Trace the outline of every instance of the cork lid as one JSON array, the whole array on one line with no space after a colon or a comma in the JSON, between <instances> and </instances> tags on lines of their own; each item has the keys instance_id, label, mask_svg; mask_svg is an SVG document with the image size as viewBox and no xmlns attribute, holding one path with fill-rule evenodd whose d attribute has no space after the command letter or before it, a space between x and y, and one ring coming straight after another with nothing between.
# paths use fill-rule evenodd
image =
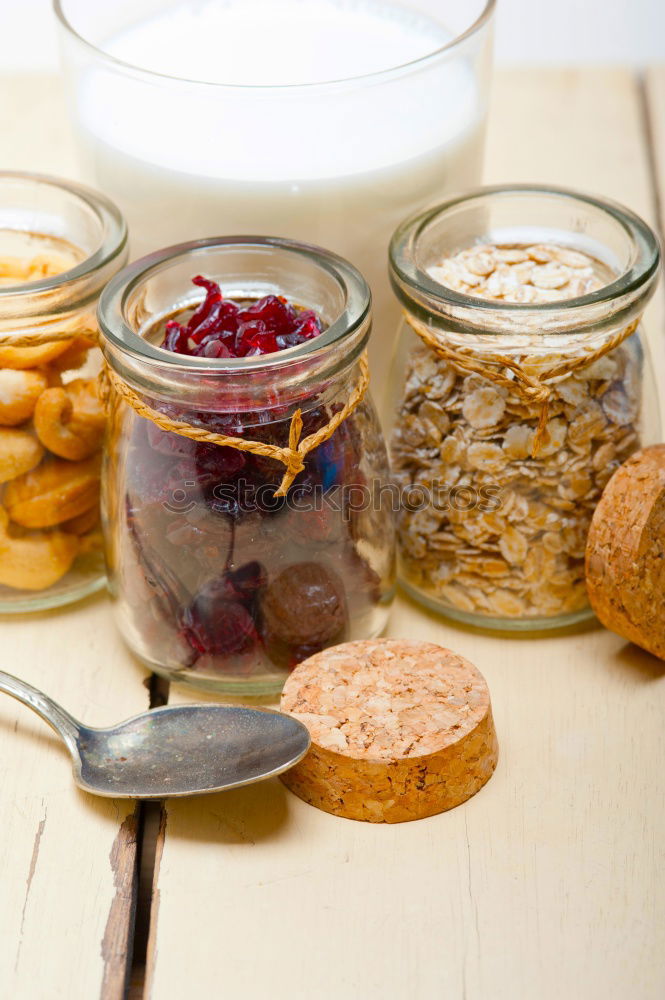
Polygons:
<instances>
[{"instance_id":1,"label":"cork lid","mask_svg":"<svg viewBox=\"0 0 665 1000\"><path fill-rule=\"evenodd\" d=\"M590 602L597 616L605 626L660 658L665 660L665 444L659 444L636 453L615 472L606 487L592 519L586 548L586 579Z\"/></svg>"},{"instance_id":2,"label":"cork lid","mask_svg":"<svg viewBox=\"0 0 665 1000\"><path fill-rule=\"evenodd\" d=\"M295 716L309 728L313 748L301 764L284 776L284 782L305 800L335 814L358 819L391 822L417 818L446 810L470 797L489 778L496 764L497 748L487 684L476 667L457 653L434 644L409 640L378 639L346 643L323 651L300 664L286 682L281 702L282 710Z\"/></svg>"}]
</instances>

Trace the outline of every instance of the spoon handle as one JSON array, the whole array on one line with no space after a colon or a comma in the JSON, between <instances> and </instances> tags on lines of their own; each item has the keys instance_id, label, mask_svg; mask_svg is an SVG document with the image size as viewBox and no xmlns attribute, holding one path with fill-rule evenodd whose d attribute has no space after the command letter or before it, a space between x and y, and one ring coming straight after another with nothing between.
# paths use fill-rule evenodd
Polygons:
<instances>
[{"instance_id":1,"label":"spoon handle","mask_svg":"<svg viewBox=\"0 0 665 1000\"><path fill-rule=\"evenodd\" d=\"M62 708L42 692L9 673L0 671L0 690L28 706L49 724L62 738L69 748L71 752L76 753L76 746L80 728L79 723Z\"/></svg>"}]
</instances>

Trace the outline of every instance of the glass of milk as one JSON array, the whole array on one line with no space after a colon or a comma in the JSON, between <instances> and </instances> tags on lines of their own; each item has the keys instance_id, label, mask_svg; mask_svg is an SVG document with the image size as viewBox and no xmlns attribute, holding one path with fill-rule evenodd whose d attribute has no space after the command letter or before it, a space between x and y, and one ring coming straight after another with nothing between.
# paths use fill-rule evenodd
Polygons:
<instances>
[{"instance_id":1,"label":"glass of milk","mask_svg":"<svg viewBox=\"0 0 665 1000\"><path fill-rule=\"evenodd\" d=\"M374 297L374 376L379 388L387 367L387 346L395 328L395 310L387 279L387 249L391 232L404 217L452 192L479 182L490 71L494 0L118 0L108 4L79 0L55 0L73 113L86 177L118 204L128 221L134 256L175 242L225 234L264 234L302 240L334 250L354 263L369 281Z\"/></svg>"}]
</instances>

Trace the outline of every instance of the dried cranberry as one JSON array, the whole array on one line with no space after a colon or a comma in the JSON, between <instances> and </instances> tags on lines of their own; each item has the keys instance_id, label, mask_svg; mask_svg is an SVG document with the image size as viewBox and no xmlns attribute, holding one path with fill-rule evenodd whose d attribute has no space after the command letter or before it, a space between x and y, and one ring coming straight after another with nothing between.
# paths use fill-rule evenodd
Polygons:
<instances>
[{"instance_id":1,"label":"dried cranberry","mask_svg":"<svg viewBox=\"0 0 665 1000\"><path fill-rule=\"evenodd\" d=\"M299 315L294 334L305 340L311 339L317 336L321 331L318 318L314 312L310 311L305 311Z\"/></svg>"},{"instance_id":2,"label":"dried cranberry","mask_svg":"<svg viewBox=\"0 0 665 1000\"><path fill-rule=\"evenodd\" d=\"M268 332L266 325L261 319L252 319L241 323L238 327L235 339L235 348L236 356L244 356L251 345L253 341L257 341L260 337L265 336Z\"/></svg>"},{"instance_id":3,"label":"dried cranberry","mask_svg":"<svg viewBox=\"0 0 665 1000\"><path fill-rule=\"evenodd\" d=\"M275 340L277 350L283 350L291 347L296 346L302 342L302 340L299 334L294 332L286 335L276 335Z\"/></svg>"},{"instance_id":4,"label":"dried cranberry","mask_svg":"<svg viewBox=\"0 0 665 1000\"><path fill-rule=\"evenodd\" d=\"M229 358L233 356L228 346L220 340L211 339L206 342L206 344L197 352L198 356L213 358Z\"/></svg>"},{"instance_id":5,"label":"dried cranberry","mask_svg":"<svg viewBox=\"0 0 665 1000\"><path fill-rule=\"evenodd\" d=\"M190 455L195 451L196 442L181 435L163 430L148 420L146 435L151 449L163 455L171 457Z\"/></svg>"},{"instance_id":6,"label":"dried cranberry","mask_svg":"<svg viewBox=\"0 0 665 1000\"><path fill-rule=\"evenodd\" d=\"M231 300L215 303L204 320L194 326L191 335L192 340L196 343L200 343L203 339L213 336L219 336L220 329L232 333L237 325L237 307Z\"/></svg>"},{"instance_id":7,"label":"dried cranberry","mask_svg":"<svg viewBox=\"0 0 665 1000\"><path fill-rule=\"evenodd\" d=\"M166 325L166 332L163 346L168 350L176 353L185 354L189 354L188 339L188 331L176 321L169 321Z\"/></svg>"},{"instance_id":8,"label":"dried cranberry","mask_svg":"<svg viewBox=\"0 0 665 1000\"><path fill-rule=\"evenodd\" d=\"M285 298L272 295L268 295L243 310L240 318L259 318L276 331L286 328L293 328L299 315L293 306L289 304Z\"/></svg>"},{"instance_id":9,"label":"dried cranberry","mask_svg":"<svg viewBox=\"0 0 665 1000\"><path fill-rule=\"evenodd\" d=\"M229 446L223 446L203 443L196 448L195 459L197 478L206 483L221 483L233 478L241 472L246 464L245 453Z\"/></svg>"},{"instance_id":10,"label":"dried cranberry","mask_svg":"<svg viewBox=\"0 0 665 1000\"><path fill-rule=\"evenodd\" d=\"M187 328L190 333L194 333L208 318L216 305L221 302L223 297L220 288L215 282L200 275L192 279L193 284L206 289L206 296L204 300L194 312L188 321Z\"/></svg>"},{"instance_id":11,"label":"dried cranberry","mask_svg":"<svg viewBox=\"0 0 665 1000\"><path fill-rule=\"evenodd\" d=\"M163 347L175 353L211 358L248 357L269 354L300 344L320 334L322 329L320 320L312 310L298 310L282 296L270 295L248 305L241 305L229 299L224 300L218 284L202 276L198 276L193 279L194 284L206 289L206 296L184 325L172 319L166 325Z\"/></svg>"},{"instance_id":12,"label":"dried cranberry","mask_svg":"<svg viewBox=\"0 0 665 1000\"><path fill-rule=\"evenodd\" d=\"M242 603L228 598L228 585L226 580L222 577L205 585L183 615L183 635L194 649L201 654L227 654L243 652L251 647L258 639L253 619Z\"/></svg>"},{"instance_id":13,"label":"dried cranberry","mask_svg":"<svg viewBox=\"0 0 665 1000\"><path fill-rule=\"evenodd\" d=\"M276 336L272 333L267 332L253 335L247 338L246 342L247 348L245 356L255 356L273 353L279 350Z\"/></svg>"}]
</instances>

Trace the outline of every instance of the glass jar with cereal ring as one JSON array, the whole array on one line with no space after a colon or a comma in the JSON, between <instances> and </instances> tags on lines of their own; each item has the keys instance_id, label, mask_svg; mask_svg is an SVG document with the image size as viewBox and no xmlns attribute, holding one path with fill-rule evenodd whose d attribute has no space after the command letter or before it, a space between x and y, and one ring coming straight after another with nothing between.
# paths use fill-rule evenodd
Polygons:
<instances>
[{"instance_id":1,"label":"glass jar with cereal ring","mask_svg":"<svg viewBox=\"0 0 665 1000\"><path fill-rule=\"evenodd\" d=\"M37 174L0 172L0 612L38 610L68 603L101 588L105 580L99 523L100 459L106 418L96 387L101 355L97 347L96 301L105 283L126 261L127 231L121 215L107 199L84 187Z\"/></svg>"},{"instance_id":2,"label":"glass jar with cereal ring","mask_svg":"<svg viewBox=\"0 0 665 1000\"><path fill-rule=\"evenodd\" d=\"M660 256L657 238L646 222L618 204L566 190L533 186L485 188L447 202L404 223L394 235L390 248L391 280L405 313L392 377L395 390L391 440L393 467L400 490L399 541L401 583L416 599L456 620L485 627L520 630L565 626L591 616L584 581L585 542L592 513L612 472L636 449L659 438L660 424L653 374L645 348L641 317L657 281Z\"/></svg>"}]
</instances>

